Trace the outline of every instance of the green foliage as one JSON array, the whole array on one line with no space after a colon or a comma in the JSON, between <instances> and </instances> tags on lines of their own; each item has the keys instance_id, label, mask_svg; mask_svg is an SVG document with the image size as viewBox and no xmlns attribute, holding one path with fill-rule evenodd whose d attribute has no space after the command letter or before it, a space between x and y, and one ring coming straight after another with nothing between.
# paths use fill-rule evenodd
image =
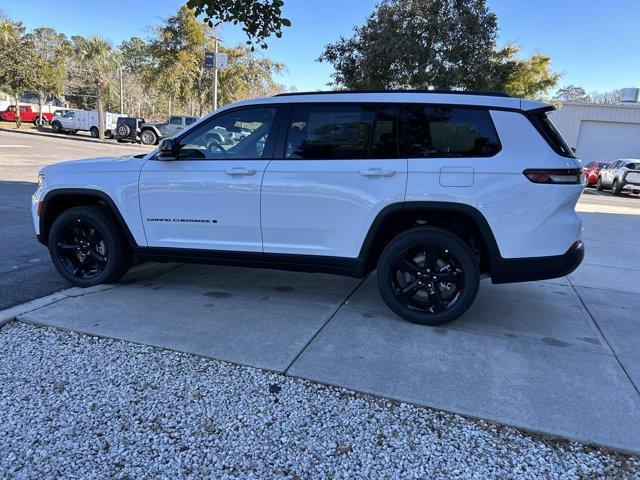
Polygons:
<instances>
[{"instance_id":1,"label":"green foliage","mask_svg":"<svg viewBox=\"0 0 640 480\"><path fill-rule=\"evenodd\" d=\"M498 90L519 96L534 97L542 95L557 83L560 76L550 70L551 58L538 53L527 59L518 59L519 47L510 45L496 51L497 16L487 8L485 0L383 0L362 26L355 28L353 36L349 38L342 37L336 42L328 45L318 60L330 63L335 67L333 87L352 89L393 89Z\"/></svg>"},{"instance_id":2,"label":"green foliage","mask_svg":"<svg viewBox=\"0 0 640 480\"><path fill-rule=\"evenodd\" d=\"M63 93L66 79L68 75L68 69L67 60L71 55L72 51L71 44L64 34L57 33L54 29L48 28L36 28L26 36L32 42L35 54L36 65L33 73L34 75L32 88L38 93L40 104L50 95L59 95Z\"/></svg>"},{"instance_id":3,"label":"green foliage","mask_svg":"<svg viewBox=\"0 0 640 480\"><path fill-rule=\"evenodd\" d=\"M561 74L551 72L551 57L541 54L535 54L525 59L518 58L520 47L513 45L508 45L503 48L494 52L492 58L492 67L484 79L486 89L504 91L514 96L524 98L542 98L551 88L555 86L561 77Z\"/></svg>"},{"instance_id":4,"label":"green foliage","mask_svg":"<svg viewBox=\"0 0 640 480\"><path fill-rule=\"evenodd\" d=\"M187 6L195 11L196 17L204 12L205 20L209 26L214 27L214 20L236 24L241 24L243 30L247 35L248 39L246 43L254 50L253 44L257 43L262 48L267 48L266 39L273 34L280 39L282 35L282 28L291 26L290 20L282 17L283 0L188 0Z\"/></svg>"},{"instance_id":5,"label":"green foliage","mask_svg":"<svg viewBox=\"0 0 640 480\"><path fill-rule=\"evenodd\" d=\"M2 61L2 68L0 68L0 89L4 90L11 94L17 102L19 97L34 86L35 81L34 72L37 65L37 58L32 40L24 34L25 30L21 24L2 19L0 23L0 57ZM20 126L19 110L15 122Z\"/></svg>"}]
</instances>

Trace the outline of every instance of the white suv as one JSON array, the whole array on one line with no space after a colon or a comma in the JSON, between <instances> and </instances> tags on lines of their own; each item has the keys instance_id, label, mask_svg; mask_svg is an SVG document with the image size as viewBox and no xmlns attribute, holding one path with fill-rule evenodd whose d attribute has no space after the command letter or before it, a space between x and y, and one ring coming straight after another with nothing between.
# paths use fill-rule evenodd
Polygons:
<instances>
[{"instance_id":1,"label":"white suv","mask_svg":"<svg viewBox=\"0 0 640 480\"><path fill-rule=\"evenodd\" d=\"M552 105L510 97L506 94L446 92L331 92L307 94L288 94L232 104L196 122L175 137L163 140L157 150L143 156L84 160L51 165L41 170L39 187L33 197L33 220L38 237L49 249L56 269L71 283L82 287L116 280L127 270L133 257L158 261L184 261L333 273L361 277L376 269L380 294L391 309L409 321L431 325L449 322L466 311L476 297L480 276L489 276L495 284L560 277L574 270L583 259L582 226L574 207L584 187L580 164L547 117ZM218 131L244 132L221 144Z\"/></svg>"}]
</instances>

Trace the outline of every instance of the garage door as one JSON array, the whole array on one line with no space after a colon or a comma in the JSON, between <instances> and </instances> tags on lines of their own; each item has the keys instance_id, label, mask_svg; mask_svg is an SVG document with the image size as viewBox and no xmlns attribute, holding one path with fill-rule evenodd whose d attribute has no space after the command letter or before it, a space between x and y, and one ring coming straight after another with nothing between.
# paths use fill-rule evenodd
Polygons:
<instances>
[{"instance_id":1,"label":"garage door","mask_svg":"<svg viewBox=\"0 0 640 480\"><path fill-rule=\"evenodd\" d=\"M582 121L578 137L577 148L577 153L584 163L594 160L606 161L621 158L640 158L640 124L607 122L589 121Z\"/></svg>"}]
</instances>

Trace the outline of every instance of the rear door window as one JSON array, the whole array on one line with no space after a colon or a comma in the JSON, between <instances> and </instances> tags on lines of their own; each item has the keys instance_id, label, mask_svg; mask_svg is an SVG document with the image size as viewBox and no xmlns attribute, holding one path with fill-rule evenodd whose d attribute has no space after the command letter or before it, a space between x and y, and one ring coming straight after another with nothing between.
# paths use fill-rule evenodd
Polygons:
<instances>
[{"instance_id":1,"label":"rear door window","mask_svg":"<svg viewBox=\"0 0 640 480\"><path fill-rule=\"evenodd\" d=\"M371 140L375 116L375 107L356 105L301 105L293 107L288 130L285 158L290 159L341 159L368 158Z\"/></svg>"},{"instance_id":2,"label":"rear door window","mask_svg":"<svg viewBox=\"0 0 640 480\"><path fill-rule=\"evenodd\" d=\"M499 152L501 148L500 142L488 109L459 106L433 105L411 105L403 108L402 120L404 135L403 142L406 156L410 158L474 157L490 157Z\"/></svg>"},{"instance_id":3,"label":"rear door window","mask_svg":"<svg viewBox=\"0 0 640 480\"><path fill-rule=\"evenodd\" d=\"M169 122L169 124L174 125L182 125L182 117L170 117Z\"/></svg>"}]
</instances>

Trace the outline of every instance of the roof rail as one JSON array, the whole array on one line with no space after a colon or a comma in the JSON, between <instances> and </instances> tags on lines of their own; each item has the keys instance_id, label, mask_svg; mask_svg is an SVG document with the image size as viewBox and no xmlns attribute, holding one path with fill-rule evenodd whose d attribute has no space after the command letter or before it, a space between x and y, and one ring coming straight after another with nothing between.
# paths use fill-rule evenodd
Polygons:
<instances>
[{"instance_id":1,"label":"roof rail","mask_svg":"<svg viewBox=\"0 0 640 480\"><path fill-rule=\"evenodd\" d=\"M468 91L446 90L420 90L398 89L393 90L348 90L326 91L319 91L297 92L283 93L275 95L276 97L287 96L317 95L334 94L372 93L418 93L441 94L473 95L502 97L510 97L512 96L504 92L494 91Z\"/></svg>"}]
</instances>

